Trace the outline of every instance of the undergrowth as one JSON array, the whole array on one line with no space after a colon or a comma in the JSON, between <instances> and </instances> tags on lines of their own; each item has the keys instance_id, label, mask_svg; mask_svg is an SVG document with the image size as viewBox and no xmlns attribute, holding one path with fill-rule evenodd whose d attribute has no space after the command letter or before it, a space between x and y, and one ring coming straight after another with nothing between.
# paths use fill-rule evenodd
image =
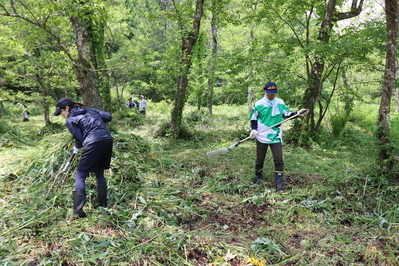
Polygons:
<instances>
[{"instance_id":1,"label":"undergrowth","mask_svg":"<svg viewBox=\"0 0 399 266\"><path fill-rule=\"evenodd\" d=\"M0 139L4 140L1 145L0 192L0 265L230 265L397 265L399 253L399 206L397 202L399 183L389 176L382 176L374 170L376 149L371 145L364 145L362 141L374 137L357 125L356 134L346 134L344 129L341 138L325 145L314 144L310 150L288 144L284 148L286 193L276 193L274 189L272 156L267 154L262 185L253 186L255 150L254 140L248 140L232 151L213 157L206 157L206 151L228 146L246 137L248 133L246 107L214 106L214 116L210 117L204 113L188 109L186 123L195 137L177 140L155 135L166 120L164 103L159 110L153 104L146 117L136 121L125 121L133 117L120 115L110 125L114 139L114 151L110 170L106 172L109 190L109 208L95 208L97 194L95 178L90 176L87 181L88 200L85 207L88 218L69 221L72 203L73 177L78 160L74 161L66 177L56 175L71 153L73 142L67 130L58 127L43 129L40 116L32 116L30 124L21 122L19 117L12 118L1 127ZM55 122L62 125L62 121L55 117Z\"/></svg>"}]
</instances>

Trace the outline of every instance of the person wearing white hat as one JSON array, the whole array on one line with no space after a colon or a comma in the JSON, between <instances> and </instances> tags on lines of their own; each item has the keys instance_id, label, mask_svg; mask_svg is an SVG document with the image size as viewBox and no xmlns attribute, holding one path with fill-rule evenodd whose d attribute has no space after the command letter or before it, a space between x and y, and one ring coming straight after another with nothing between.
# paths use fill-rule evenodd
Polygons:
<instances>
[{"instance_id":1,"label":"person wearing white hat","mask_svg":"<svg viewBox=\"0 0 399 266\"><path fill-rule=\"evenodd\" d=\"M140 101L139 106L139 111L140 113L145 115L146 114L146 110L148 106L148 102L145 100L143 95L140 95L139 97Z\"/></svg>"}]
</instances>

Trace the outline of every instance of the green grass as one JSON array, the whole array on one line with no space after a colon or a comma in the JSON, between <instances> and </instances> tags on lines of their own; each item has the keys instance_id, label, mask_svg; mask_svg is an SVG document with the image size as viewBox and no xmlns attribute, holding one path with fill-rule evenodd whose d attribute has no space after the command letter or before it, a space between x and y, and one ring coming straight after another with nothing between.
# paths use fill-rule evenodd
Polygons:
<instances>
[{"instance_id":1,"label":"green grass","mask_svg":"<svg viewBox=\"0 0 399 266\"><path fill-rule=\"evenodd\" d=\"M286 144L284 148L286 193L280 194L274 191L272 156L267 154L264 181L260 186L253 186L255 150L254 140L248 140L229 153L210 158L205 155L207 151L228 146L246 137L249 132L246 106L214 106L214 116L209 117L189 106L185 110L185 122L192 136L185 140L174 140L158 137L156 133L168 119L171 106L165 103L152 104L144 121L119 115L111 124L115 141L111 170L106 173L109 186L109 208L96 210L96 185L93 176L87 180L88 201L85 207L88 217L70 222L72 201L73 177L76 161L71 166L68 179L62 184L54 181L56 174L70 154L73 141L64 126L43 129L42 116L31 116L29 123L22 123L19 115L11 113L2 125L8 129L0 132L0 227L0 265L88 265L396 265L399 254L399 206L397 199L399 184L392 178L380 175L376 172L375 157L376 150L370 142L374 134L368 129L375 113L362 110L367 116L354 112L354 116L362 117L351 122L352 133L327 145L314 145L310 150ZM52 117L60 126L62 119ZM55 183L54 188L49 191L49 185Z\"/></svg>"}]
</instances>

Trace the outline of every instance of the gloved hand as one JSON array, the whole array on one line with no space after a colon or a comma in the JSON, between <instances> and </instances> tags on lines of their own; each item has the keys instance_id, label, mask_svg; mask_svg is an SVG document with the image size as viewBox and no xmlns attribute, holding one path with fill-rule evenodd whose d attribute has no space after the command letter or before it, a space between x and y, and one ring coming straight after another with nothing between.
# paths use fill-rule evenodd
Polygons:
<instances>
[{"instance_id":1,"label":"gloved hand","mask_svg":"<svg viewBox=\"0 0 399 266\"><path fill-rule=\"evenodd\" d=\"M306 116L308 114L309 110L307 109L301 109L298 111L296 112L299 113L300 116Z\"/></svg>"},{"instance_id":2,"label":"gloved hand","mask_svg":"<svg viewBox=\"0 0 399 266\"><path fill-rule=\"evenodd\" d=\"M81 148L76 148L78 147L74 146L73 151L73 153L78 154L80 152Z\"/></svg>"},{"instance_id":3,"label":"gloved hand","mask_svg":"<svg viewBox=\"0 0 399 266\"><path fill-rule=\"evenodd\" d=\"M257 130L253 130L255 129L251 130L249 137L251 138L255 138L256 134L257 134Z\"/></svg>"}]
</instances>

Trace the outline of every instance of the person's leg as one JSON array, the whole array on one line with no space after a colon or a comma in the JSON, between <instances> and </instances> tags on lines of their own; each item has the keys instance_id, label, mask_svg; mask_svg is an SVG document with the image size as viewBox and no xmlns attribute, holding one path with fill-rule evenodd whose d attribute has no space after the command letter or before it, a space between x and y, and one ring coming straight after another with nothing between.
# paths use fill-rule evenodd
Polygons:
<instances>
[{"instance_id":1,"label":"person's leg","mask_svg":"<svg viewBox=\"0 0 399 266\"><path fill-rule=\"evenodd\" d=\"M75 189L73 192L73 213L71 219L75 219L79 217L81 218L86 217L86 214L83 210L83 206L85 205L86 201L85 185L85 181L89 173L90 172L84 171L77 171L75 178Z\"/></svg>"},{"instance_id":2,"label":"person's leg","mask_svg":"<svg viewBox=\"0 0 399 266\"><path fill-rule=\"evenodd\" d=\"M96 176L97 180L98 188L98 194L100 206L105 207L107 206L107 191L106 180L104 176L104 169L109 169L112 155L113 139L93 143L85 146L78 166L78 172L83 171L90 172L94 172ZM81 186L85 184L81 179L77 179L76 186Z\"/></svg>"},{"instance_id":3,"label":"person's leg","mask_svg":"<svg viewBox=\"0 0 399 266\"><path fill-rule=\"evenodd\" d=\"M99 206L103 207L107 207L107 185L106 180L104 176L104 170L102 169L100 169L95 172L95 174L97 179L98 193L98 200Z\"/></svg>"},{"instance_id":4,"label":"person's leg","mask_svg":"<svg viewBox=\"0 0 399 266\"><path fill-rule=\"evenodd\" d=\"M256 152L257 156L256 158L255 173L255 177L254 184L255 184L259 185L262 179L262 175L264 164L265 157L267 152L268 144L266 144L262 143L257 140L256 141Z\"/></svg>"},{"instance_id":5,"label":"person's leg","mask_svg":"<svg viewBox=\"0 0 399 266\"><path fill-rule=\"evenodd\" d=\"M89 172L87 171L79 171L79 169L76 173L75 178L75 191L79 191L81 190L85 191L85 183L86 179L89 174Z\"/></svg>"},{"instance_id":6,"label":"person's leg","mask_svg":"<svg viewBox=\"0 0 399 266\"><path fill-rule=\"evenodd\" d=\"M112 139L101 142L101 157L98 158L98 167L95 171L96 177L97 177L98 191L98 196L99 206L103 207L107 207L107 182L104 176L104 169L108 169L110 168L111 158L112 156L113 140Z\"/></svg>"},{"instance_id":7,"label":"person's leg","mask_svg":"<svg viewBox=\"0 0 399 266\"><path fill-rule=\"evenodd\" d=\"M284 163L283 158L282 147L282 143L278 143L276 144L272 144L270 145L272 152L274 160L275 170L275 174L276 190L280 192L284 191L283 184Z\"/></svg>"}]
</instances>

